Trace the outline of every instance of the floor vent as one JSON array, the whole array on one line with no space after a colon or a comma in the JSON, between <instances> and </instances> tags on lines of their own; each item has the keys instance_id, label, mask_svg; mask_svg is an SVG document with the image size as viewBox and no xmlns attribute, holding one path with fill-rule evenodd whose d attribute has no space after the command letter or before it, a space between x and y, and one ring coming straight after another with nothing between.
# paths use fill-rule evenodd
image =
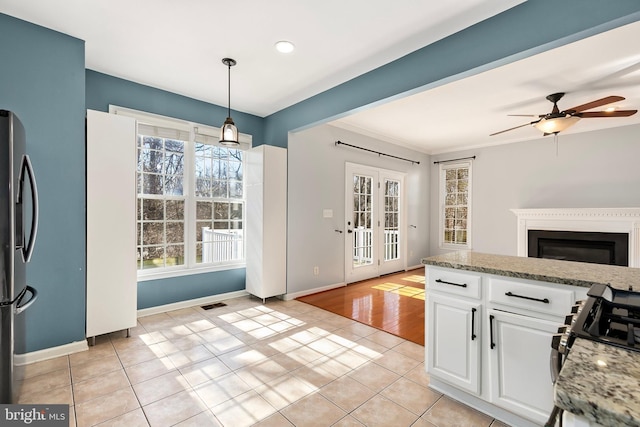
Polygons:
<instances>
[{"instance_id":1,"label":"floor vent","mask_svg":"<svg viewBox=\"0 0 640 427\"><path fill-rule=\"evenodd\" d=\"M219 302L217 303L215 303L207 305L201 306L202 309L207 310L227 306L225 303Z\"/></svg>"}]
</instances>

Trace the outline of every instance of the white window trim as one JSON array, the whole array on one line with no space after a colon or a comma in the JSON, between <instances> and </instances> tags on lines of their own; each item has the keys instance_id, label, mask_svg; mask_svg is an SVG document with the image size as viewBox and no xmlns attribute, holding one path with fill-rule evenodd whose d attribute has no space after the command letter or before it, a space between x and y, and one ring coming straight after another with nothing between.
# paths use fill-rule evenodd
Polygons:
<instances>
[{"instance_id":1,"label":"white window trim","mask_svg":"<svg viewBox=\"0 0 640 427\"><path fill-rule=\"evenodd\" d=\"M246 268L246 261L235 260L223 263L213 264L198 264L194 262L195 258L195 234L193 208L191 203L185 203L185 229L188 236L185 240L185 257L190 261L184 265L158 268L159 269L137 270L138 281L144 281L176 277L242 268ZM154 123L154 125L183 130L189 132L191 142L195 141L196 135L217 138L221 129L216 127L127 108L113 105L109 105L109 113L133 118L138 121ZM252 135L240 133L239 139L242 149L246 150L252 148ZM184 188L185 194L190 194L195 184L195 176L191 173L185 176ZM190 171L194 170L195 157L191 150L184 155ZM246 198L239 199L244 203L246 215Z\"/></svg>"},{"instance_id":2,"label":"white window trim","mask_svg":"<svg viewBox=\"0 0 640 427\"><path fill-rule=\"evenodd\" d=\"M449 250L472 250L472 198L473 192L472 187L472 160L467 160L458 162L439 163L439 232L438 241L440 249ZM462 244L444 243L444 237L445 205L446 184L445 175L447 169L462 167L468 168L468 189L467 212L467 240L466 244Z\"/></svg>"}]
</instances>

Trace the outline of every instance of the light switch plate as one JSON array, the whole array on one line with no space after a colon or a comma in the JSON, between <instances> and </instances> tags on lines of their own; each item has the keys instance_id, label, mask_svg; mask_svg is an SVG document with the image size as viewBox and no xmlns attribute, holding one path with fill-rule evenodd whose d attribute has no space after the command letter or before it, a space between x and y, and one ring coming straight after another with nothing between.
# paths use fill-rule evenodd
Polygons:
<instances>
[{"instance_id":1,"label":"light switch plate","mask_svg":"<svg viewBox=\"0 0 640 427\"><path fill-rule=\"evenodd\" d=\"M333 216L333 210L331 209L323 209L323 218L332 218Z\"/></svg>"}]
</instances>

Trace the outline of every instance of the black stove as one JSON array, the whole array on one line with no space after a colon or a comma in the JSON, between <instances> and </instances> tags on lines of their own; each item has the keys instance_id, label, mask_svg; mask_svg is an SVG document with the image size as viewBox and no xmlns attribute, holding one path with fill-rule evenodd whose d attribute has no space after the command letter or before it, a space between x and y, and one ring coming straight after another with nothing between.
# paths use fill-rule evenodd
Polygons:
<instances>
[{"instance_id":1,"label":"black stove","mask_svg":"<svg viewBox=\"0 0 640 427\"><path fill-rule=\"evenodd\" d=\"M558 336L551 345L561 353L566 354L576 337L587 339L620 347L629 350L640 352L640 292L613 289L608 285L597 284L592 286L587 293L588 297L585 301L579 302L572 310L572 314L566 317L566 326L561 327Z\"/></svg>"},{"instance_id":2,"label":"black stove","mask_svg":"<svg viewBox=\"0 0 640 427\"><path fill-rule=\"evenodd\" d=\"M587 293L588 298L583 301L579 301L571 308L571 314L566 317L565 323L552 338L550 363L552 382L556 382L563 364L576 338L588 339L594 341L619 347L628 350L640 352L640 292L613 289L608 285L595 284ZM545 427L551 427L556 425L556 417L561 416L562 410L555 404Z\"/></svg>"}]
</instances>

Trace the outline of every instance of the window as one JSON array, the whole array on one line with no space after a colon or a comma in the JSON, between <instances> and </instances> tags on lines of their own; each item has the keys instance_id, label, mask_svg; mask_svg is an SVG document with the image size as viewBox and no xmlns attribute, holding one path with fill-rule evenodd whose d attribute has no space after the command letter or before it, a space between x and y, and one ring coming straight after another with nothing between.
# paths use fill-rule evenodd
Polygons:
<instances>
[{"instance_id":1,"label":"window","mask_svg":"<svg viewBox=\"0 0 640 427\"><path fill-rule=\"evenodd\" d=\"M221 269L244 264L245 253L244 218L243 151L251 146L250 137L242 135L240 148L230 148L218 144L218 129L202 125L111 106L111 113L131 116L137 119L137 213L137 262L139 276L166 276Z\"/></svg>"},{"instance_id":2,"label":"window","mask_svg":"<svg viewBox=\"0 0 640 427\"><path fill-rule=\"evenodd\" d=\"M452 164L440 164L440 199L441 203L440 222L440 244L441 248L462 249L471 249L470 239L471 199L471 161Z\"/></svg>"}]
</instances>

